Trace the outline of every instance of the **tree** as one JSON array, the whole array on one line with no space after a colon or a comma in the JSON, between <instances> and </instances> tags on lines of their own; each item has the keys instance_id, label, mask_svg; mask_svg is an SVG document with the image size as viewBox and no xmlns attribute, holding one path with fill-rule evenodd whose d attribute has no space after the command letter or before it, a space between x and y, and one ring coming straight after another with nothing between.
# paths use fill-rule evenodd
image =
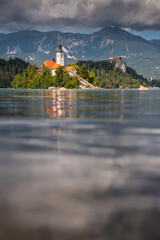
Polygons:
<instances>
[{"instance_id":1,"label":"tree","mask_svg":"<svg viewBox=\"0 0 160 240\"><path fill-rule=\"evenodd\" d=\"M7 61L3 59L0 59L0 87L5 88L11 87L11 83L16 75L19 73L23 73L21 72L28 67L28 63L18 58L13 59L11 58Z\"/></svg>"},{"instance_id":2,"label":"tree","mask_svg":"<svg viewBox=\"0 0 160 240\"><path fill-rule=\"evenodd\" d=\"M79 73L80 77L82 77L84 79L88 79L89 75L89 73L87 69L86 65L82 65L80 68Z\"/></svg>"},{"instance_id":3,"label":"tree","mask_svg":"<svg viewBox=\"0 0 160 240\"><path fill-rule=\"evenodd\" d=\"M73 88L79 88L79 81L77 77L76 76L74 77L70 77L70 75L63 69L66 69L62 66L61 66L56 70L56 74L53 78L53 86L58 87L63 87L72 89Z\"/></svg>"},{"instance_id":4,"label":"tree","mask_svg":"<svg viewBox=\"0 0 160 240\"><path fill-rule=\"evenodd\" d=\"M43 66L42 67L42 71L40 75L38 76L40 76L39 80L40 84L40 88L45 89L53 85L53 77L51 76L51 72L50 68Z\"/></svg>"},{"instance_id":5,"label":"tree","mask_svg":"<svg viewBox=\"0 0 160 240\"><path fill-rule=\"evenodd\" d=\"M22 78L20 74L18 74L13 78L15 79L11 82L11 86L14 88L23 88Z\"/></svg>"},{"instance_id":6,"label":"tree","mask_svg":"<svg viewBox=\"0 0 160 240\"><path fill-rule=\"evenodd\" d=\"M35 65L31 65L29 64L27 69L24 69L22 73L15 76L13 81L12 83L12 87L17 88L40 88L44 89L49 87L53 85L53 76L51 76L51 73L50 68L46 68L44 65L42 68L42 72L40 75L37 73L37 69Z\"/></svg>"},{"instance_id":7,"label":"tree","mask_svg":"<svg viewBox=\"0 0 160 240\"><path fill-rule=\"evenodd\" d=\"M99 86L99 83L97 78L93 72L89 72L89 75L87 81L95 86Z\"/></svg>"},{"instance_id":8,"label":"tree","mask_svg":"<svg viewBox=\"0 0 160 240\"><path fill-rule=\"evenodd\" d=\"M74 77L69 79L69 81L67 81L64 87L68 89L78 89L79 87L79 81L77 77L76 76Z\"/></svg>"},{"instance_id":9,"label":"tree","mask_svg":"<svg viewBox=\"0 0 160 240\"><path fill-rule=\"evenodd\" d=\"M66 84L72 80L72 79L68 73L69 72L63 71L63 79L62 86L67 88L69 87L66 87Z\"/></svg>"},{"instance_id":10,"label":"tree","mask_svg":"<svg viewBox=\"0 0 160 240\"><path fill-rule=\"evenodd\" d=\"M61 87L63 84L64 68L64 66L61 66L55 71L56 75L55 79L56 83L56 87Z\"/></svg>"},{"instance_id":11,"label":"tree","mask_svg":"<svg viewBox=\"0 0 160 240\"><path fill-rule=\"evenodd\" d=\"M30 81L28 85L28 88L34 89L38 89L41 88L41 82L40 75L38 74L34 74L32 78L31 80L30 78Z\"/></svg>"}]
</instances>

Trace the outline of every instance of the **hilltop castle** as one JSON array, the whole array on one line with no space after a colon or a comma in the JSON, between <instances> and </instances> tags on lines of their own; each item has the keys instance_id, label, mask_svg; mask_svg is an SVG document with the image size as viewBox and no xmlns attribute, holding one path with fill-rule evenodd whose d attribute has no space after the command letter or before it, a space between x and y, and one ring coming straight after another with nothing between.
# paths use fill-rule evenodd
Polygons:
<instances>
[{"instance_id":1,"label":"hilltop castle","mask_svg":"<svg viewBox=\"0 0 160 240\"><path fill-rule=\"evenodd\" d=\"M127 69L127 67L126 63L122 57L117 57L115 58L111 56L110 55L109 60L111 63L115 63L115 67L113 68L117 69L117 68L121 69L122 72L126 73Z\"/></svg>"}]
</instances>

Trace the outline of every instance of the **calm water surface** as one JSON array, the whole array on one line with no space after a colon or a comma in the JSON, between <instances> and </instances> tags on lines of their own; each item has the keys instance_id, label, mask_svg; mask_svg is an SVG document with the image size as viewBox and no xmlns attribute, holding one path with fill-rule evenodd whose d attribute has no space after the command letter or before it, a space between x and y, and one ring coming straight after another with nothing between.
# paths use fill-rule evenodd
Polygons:
<instances>
[{"instance_id":1,"label":"calm water surface","mask_svg":"<svg viewBox=\"0 0 160 240\"><path fill-rule=\"evenodd\" d=\"M72 90L64 91L42 90L0 90L0 240L24 240L28 239L41 240L73 240L146 240L151 239L160 240L160 105L160 90L139 91L135 90Z\"/></svg>"}]
</instances>

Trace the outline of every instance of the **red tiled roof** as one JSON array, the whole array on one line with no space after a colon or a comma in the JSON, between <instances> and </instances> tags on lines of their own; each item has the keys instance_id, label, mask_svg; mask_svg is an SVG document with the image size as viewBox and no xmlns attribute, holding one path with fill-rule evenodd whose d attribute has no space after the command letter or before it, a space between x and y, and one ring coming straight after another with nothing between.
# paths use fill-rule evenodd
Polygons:
<instances>
[{"instance_id":1,"label":"red tiled roof","mask_svg":"<svg viewBox=\"0 0 160 240\"><path fill-rule=\"evenodd\" d=\"M62 65L55 63L57 64L55 64L50 68L52 69L56 69Z\"/></svg>"},{"instance_id":2,"label":"red tiled roof","mask_svg":"<svg viewBox=\"0 0 160 240\"><path fill-rule=\"evenodd\" d=\"M109 59L119 59L120 57L113 58L115 57L111 56L110 55Z\"/></svg>"},{"instance_id":3,"label":"red tiled roof","mask_svg":"<svg viewBox=\"0 0 160 240\"><path fill-rule=\"evenodd\" d=\"M40 68L36 71L38 72L41 72L42 70Z\"/></svg>"},{"instance_id":4,"label":"red tiled roof","mask_svg":"<svg viewBox=\"0 0 160 240\"><path fill-rule=\"evenodd\" d=\"M52 67L57 63L52 61L54 60L46 60L41 66L41 68L44 64L45 66L46 67Z\"/></svg>"},{"instance_id":5,"label":"red tiled roof","mask_svg":"<svg viewBox=\"0 0 160 240\"><path fill-rule=\"evenodd\" d=\"M75 67L69 66L65 68L65 71L69 72L73 69L76 69L74 68Z\"/></svg>"}]
</instances>

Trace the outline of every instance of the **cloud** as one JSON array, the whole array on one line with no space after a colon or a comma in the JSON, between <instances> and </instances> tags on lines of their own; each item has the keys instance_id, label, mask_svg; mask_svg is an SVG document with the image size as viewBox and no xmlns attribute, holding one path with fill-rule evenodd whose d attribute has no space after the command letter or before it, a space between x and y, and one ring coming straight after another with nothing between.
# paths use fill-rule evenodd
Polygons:
<instances>
[{"instance_id":1,"label":"cloud","mask_svg":"<svg viewBox=\"0 0 160 240\"><path fill-rule=\"evenodd\" d=\"M12 30L33 29L40 29L44 28L51 29L57 28L61 29L65 29L71 27L74 29L79 28L83 29L92 28L99 28L109 26L114 26L133 29L137 31L148 30L160 30L160 2L156 0L142 0L144 1L136 0L88 0L21 0L0 0L0 29L12 31Z\"/></svg>"}]
</instances>

